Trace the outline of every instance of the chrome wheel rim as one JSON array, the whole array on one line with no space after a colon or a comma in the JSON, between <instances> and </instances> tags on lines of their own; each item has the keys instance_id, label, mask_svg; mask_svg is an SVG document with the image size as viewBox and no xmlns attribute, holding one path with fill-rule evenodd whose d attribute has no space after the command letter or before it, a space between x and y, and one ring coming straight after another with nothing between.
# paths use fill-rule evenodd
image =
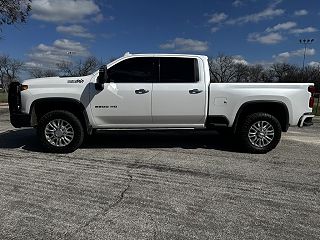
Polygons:
<instances>
[{"instance_id":1,"label":"chrome wheel rim","mask_svg":"<svg viewBox=\"0 0 320 240\"><path fill-rule=\"evenodd\" d=\"M268 122L266 121L259 121L257 122L256 122L251 126L249 130L248 137L252 145L256 146L257 147L262 148L267 146L271 143L274 138L275 133L274 130L273 126Z\"/></svg>"},{"instance_id":2,"label":"chrome wheel rim","mask_svg":"<svg viewBox=\"0 0 320 240\"><path fill-rule=\"evenodd\" d=\"M45 128L45 136L47 141L52 145L58 147L63 147L69 145L72 141L74 137L74 130L72 126L66 121L62 119L54 119L47 124Z\"/></svg>"}]
</instances>

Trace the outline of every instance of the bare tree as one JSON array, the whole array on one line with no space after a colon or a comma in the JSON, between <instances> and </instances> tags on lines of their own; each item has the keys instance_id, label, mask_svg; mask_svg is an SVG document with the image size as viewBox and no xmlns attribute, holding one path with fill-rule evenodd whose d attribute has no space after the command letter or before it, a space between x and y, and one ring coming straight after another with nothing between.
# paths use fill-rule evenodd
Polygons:
<instances>
[{"instance_id":1,"label":"bare tree","mask_svg":"<svg viewBox=\"0 0 320 240\"><path fill-rule=\"evenodd\" d=\"M24 63L19 60L11 58L7 55L0 55L0 72L1 86L2 84L4 90L7 91L10 83L18 80L18 74L22 71Z\"/></svg>"},{"instance_id":2,"label":"bare tree","mask_svg":"<svg viewBox=\"0 0 320 240\"><path fill-rule=\"evenodd\" d=\"M251 65L248 69L248 82L263 82L264 76L264 69L262 65L256 64L258 65Z\"/></svg>"},{"instance_id":3,"label":"bare tree","mask_svg":"<svg viewBox=\"0 0 320 240\"><path fill-rule=\"evenodd\" d=\"M110 63L118 59L118 57L111 56L109 59L109 63Z\"/></svg>"},{"instance_id":4,"label":"bare tree","mask_svg":"<svg viewBox=\"0 0 320 240\"><path fill-rule=\"evenodd\" d=\"M264 70L261 77L262 77L262 82L269 83L275 82L275 80L272 74L272 71L268 68L264 69Z\"/></svg>"},{"instance_id":5,"label":"bare tree","mask_svg":"<svg viewBox=\"0 0 320 240\"><path fill-rule=\"evenodd\" d=\"M100 64L98 59L94 57L89 57L82 61L80 60L79 62L75 64L71 62L67 62L65 61L57 64L57 66L60 71L62 75L67 76L83 76L91 74L98 69Z\"/></svg>"},{"instance_id":6,"label":"bare tree","mask_svg":"<svg viewBox=\"0 0 320 240\"><path fill-rule=\"evenodd\" d=\"M77 75L75 71L74 70L74 66L72 62L62 61L62 62L57 64L57 66L61 74L61 75L66 76L75 76Z\"/></svg>"},{"instance_id":7,"label":"bare tree","mask_svg":"<svg viewBox=\"0 0 320 240\"><path fill-rule=\"evenodd\" d=\"M99 68L100 62L97 58L90 56L92 57L89 57L82 62L80 61L77 66L78 70L78 74L79 76L83 76L91 74Z\"/></svg>"},{"instance_id":8,"label":"bare tree","mask_svg":"<svg viewBox=\"0 0 320 240\"><path fill-rule=\"evenodd\" d=\"M22 23L26 22L26 19L31 9L31 0L0 0L0 32L2 29L2 25L9 25L17 23Z\"/></svg>"},{"instance_id":9,"label":"bare tree","mask_svg":"<svg viewBox=\"0 0 320 240\"><path fill-rule=\"evenodd\" d=\"M303 78L302 69L294 65L292 65L285 63L276 63L271 66L271 71L273 74L273 76L277 82L303 82Z\"/></svg>"},{"instance_id":10,"label":"bare tree","mask_svg":"<svg viewBox=\"0 0 320 240\"><path fill-rule=\"evenodd\" d=\"M31 68L27 70L29 73L31 77L35 78L52 77L56 76L58 75L57 71L50 69L43 69L38 67L34 67L32 68Z\"/></svg>"},{"instance_id":11,"label":"bare tree","mask_svg":"<svg viewBox=\"0 0 320 240\"><path fill-rule=\"evenodd\" d=\"M235 80L236 73L235 62L233 57L231 56L227 56L223 54L219 54L217 58L209 58L208 62L209 64L211 79L212 82L231 82Z\"/></svg>"},{"instance_id":12,"label":"bare tree","mask_svg":"<svg viewBox=\"0 0 320 240\"><path fill-rule=\"evenodd\" d=\"M234 65L235 71L235 82L247 82L249 78L249 66L245 64L241 63L237 63Z\"/></svg>"},{"instance_id":13,"label":"bare tree","mask_svg":"<svg viewBox=\"0 0 320 240\"><path fill-rule=\"evenodd\" d=\"M307 66L309 67L305 67L303 75L304 75L304 82L309 82L314 83L316 88L317 92L320 92L320 67L318 66Z\"/></svg>"}]
</instances>

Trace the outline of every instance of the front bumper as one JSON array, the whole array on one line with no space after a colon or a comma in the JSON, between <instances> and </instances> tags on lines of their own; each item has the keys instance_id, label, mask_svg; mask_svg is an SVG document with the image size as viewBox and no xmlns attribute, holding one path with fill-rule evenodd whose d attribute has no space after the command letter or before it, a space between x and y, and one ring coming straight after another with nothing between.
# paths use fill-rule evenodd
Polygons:
<instances>
[{"instance_id":1,"label":"front bumper","mask_svg":"<svg viewBox=\"0 0 320 240\"><path fill-rule=\"evenodd\" d=\"M14 82L10 84L8 98L9 107L10 115L10 121L13 126L17 128L26 127L30 127L31 125L31 117L29 114L23 113L21 111L21 84L17 82Z\"/></svg>"},{"instance_id":2,"label":"front bumper","mask_svg":"<svg viewBox=\"0 0 320 240\"><path fill-rule=\"evenodd\" d=\"M312 120L315 115L314 115L311 113L305 113L300 119L298 123L298 126L301 127L308 126L312 126L313 124Z\"/></svg>"}]
</instances>

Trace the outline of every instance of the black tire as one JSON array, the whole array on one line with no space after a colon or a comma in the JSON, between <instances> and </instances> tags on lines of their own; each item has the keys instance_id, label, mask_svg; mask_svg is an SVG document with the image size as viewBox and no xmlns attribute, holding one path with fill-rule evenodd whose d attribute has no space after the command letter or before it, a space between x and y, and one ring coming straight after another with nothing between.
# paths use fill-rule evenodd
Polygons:
<instances>
[{"instance_id":1,"label":"black tire","mask_svg":"<svg viewBox=\"0 0 320 240\"><path fill-rule=\"evenodd\" d=\"M41 117L38 123L37 132L39 138L41 143L46 150L50 152L61 153L69 153L74 151L79 148L83 141L84 137L84 132L83 127L79 119L75 115L70 112L61 110L56 110L47 113ZM52 144L47 140L45 130L48 124L54 120L62 120L66 122L71 125L73 132L73 137L71 141L65 146L56 146Z\"/></svg>"},{"instance_id":2,"label":"black tire","mask_svg":"<svg viewBox=\"0 0 320 240\"><path fill-rule=\"evenodd\" d=\"M238 127L238 133L239 139L245 151L252 153L265 153L270 151L275 148L278 144L281 138L282 129L280 124L278 120L273 116L267 113L260 112L251 114L246 117ZM252 130L255 131L254 126L256 124L263 120L264 124L271 124L272 128L268 125L274 133L272 138L268 135L268 139L264 138L264 142L260 141L258 137L254 138L254 137L249 138L249 130L252 135ZM254 143L256 138L258 143ZM266 133L261 133L262 135ZM259 132L256 136L260 134ZM267 144L268 140L270 142Z\"/></svg>"}]
</instances>

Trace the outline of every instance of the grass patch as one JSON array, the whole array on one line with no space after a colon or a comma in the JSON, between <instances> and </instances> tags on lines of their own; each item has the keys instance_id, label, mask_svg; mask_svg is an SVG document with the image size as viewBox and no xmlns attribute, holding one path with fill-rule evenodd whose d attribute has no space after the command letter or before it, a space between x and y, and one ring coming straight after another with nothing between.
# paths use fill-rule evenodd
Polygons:
<instances>
[{"instance_id":1,"label":"grass patch","mask_svg":"<svg viewBox=\"0 0 320 240\"><path fill-rule=\"evenodd\" d=\"M8 97L7 93L0 91L0 103L6 103L8 99Z\"/></svg>"}]
</instances>

